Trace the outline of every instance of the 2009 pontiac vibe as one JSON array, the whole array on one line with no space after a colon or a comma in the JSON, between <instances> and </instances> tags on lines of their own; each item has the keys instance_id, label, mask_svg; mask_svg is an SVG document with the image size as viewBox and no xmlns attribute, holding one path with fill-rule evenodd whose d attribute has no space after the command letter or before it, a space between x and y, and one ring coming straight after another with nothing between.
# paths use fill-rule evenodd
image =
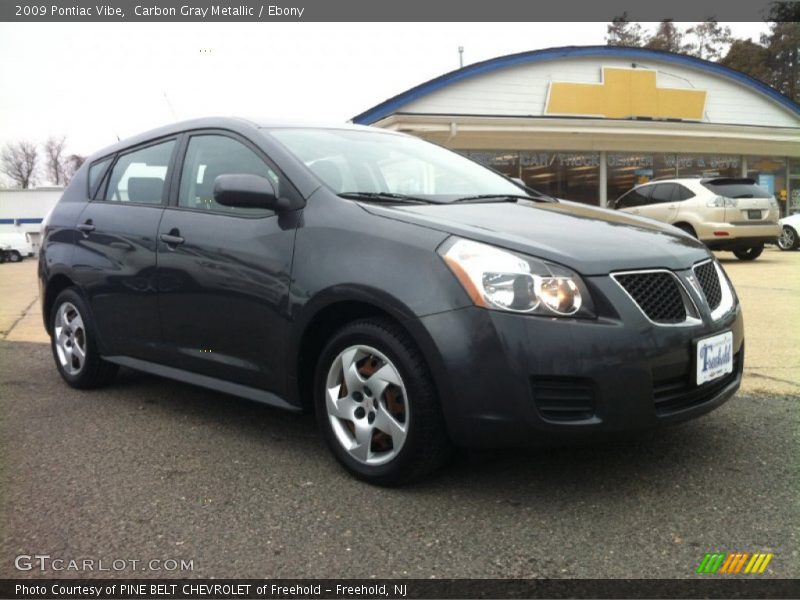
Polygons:
<instances>
[{"instance_id":1,"label":"2009 pontiac vibe","mask_svg":"<svg viewBox=\"0 0 800 600\"><path fill-rule=\"evenodd\" d=\"M743 323L737 296L721 266L701 243L673 227L638 217L543 196L452 152L413 137L359 126L314 127L204 118L161 128L103 149L86 161L45 223L39 270L43 313L57 369L68 384L81 389L108 385L121 365L286 408L313 410L333 455L355 475L374 483L397 484L428 473L444 462L452 446L499 446L648 428L693 418L720 405L739 388L744 358Z\"/></svg>"}]
</instances>

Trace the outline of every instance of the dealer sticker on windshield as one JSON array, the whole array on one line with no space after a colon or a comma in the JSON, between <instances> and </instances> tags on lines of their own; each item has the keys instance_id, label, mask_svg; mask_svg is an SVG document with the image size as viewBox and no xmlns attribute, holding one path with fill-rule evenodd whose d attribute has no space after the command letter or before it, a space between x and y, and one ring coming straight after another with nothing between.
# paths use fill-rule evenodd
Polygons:
<instances>
[{"instance_id":1,"label":"dealer sticker on windshield","mask_svg":"<svg viewBox=\"0 0 800 600\"><path fill-rule=\"evenodd\" d=\"M733 333L729 331L718 335L697 341L696 368L696 379L697 385L719 378L733 371Z\"/></svg>"}]
</instances>

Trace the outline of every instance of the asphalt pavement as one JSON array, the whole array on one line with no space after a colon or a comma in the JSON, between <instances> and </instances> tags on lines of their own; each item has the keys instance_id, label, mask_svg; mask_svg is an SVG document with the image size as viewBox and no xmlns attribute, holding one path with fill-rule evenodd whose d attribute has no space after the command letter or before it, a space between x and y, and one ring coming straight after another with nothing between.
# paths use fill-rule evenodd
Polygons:
<instances>
[{"instance_id":1,"label":"asphalt pavement","mask_svg":"<svg viewBox=\"0 0 800 600\"><path fill-rule=\"evenodd\" d=\"M2 328L0 347L0 577L84 576L299 577L681 578L692 577L705 552L774 552L764 577L800 577L800 455L800 409L796 371L797 349L780 350L778 362L769 363L770 350L748 343L748 362L762 356L764 371L752 370L742 391L718 411L683 425L591 446L501 451L461 452L447 468L423 482L401 489L381 489L353 480L329 457L310 416L292 414L213 392L123 369L113 388L88 392L73 391L58 378L47 344L19 340L19 326L38 332L37 315L24 309ZM122 571L18 571L15 557L45 553L53 559L127 561ZM768 280L797 299L797 278L764 276L767 262L726 266L739 287L735 271L751 267L741 279L743 303L749 286ZM141 571L149 560L191 561L191 570ZM800 252L784 255L765 253L764 257L796 274L800 267ZM776 327L795 336L799 313L786 312ZM773 313L754 323L756 309L746 313L748 327L762 330L778 319Z\"/></svg>"}]
</instances>

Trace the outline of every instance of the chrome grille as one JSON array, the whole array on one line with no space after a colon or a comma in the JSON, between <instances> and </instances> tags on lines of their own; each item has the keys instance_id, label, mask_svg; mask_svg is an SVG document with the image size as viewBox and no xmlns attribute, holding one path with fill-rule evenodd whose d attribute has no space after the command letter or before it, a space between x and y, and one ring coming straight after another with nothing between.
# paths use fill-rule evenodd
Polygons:
<instances>
[{"instance_id":1,"label":"chrome grille","mask_svg":"<svg viewBox=\"0 0 800 600\"><path fill-rule=\"evenodd\" d=\"M629 273L613 275L616 280L630 296L651 321L662 324L680 324L687 320L687 314L683 296L679 288L679 284L673 275L664 271L652 271L650 272Z\"/></svg>"},{"instance_id":2,"label":"chrome grille","mask_svg":"<svg viewBox=\"0 0 800 600\"><path fill-rule=\"evenodd\" d=\"M716 268L712 260L693 267L693 270L707 301L709 306L712 311L718 307L722 300L722 291Z\"/></svg>"}]
</instances>

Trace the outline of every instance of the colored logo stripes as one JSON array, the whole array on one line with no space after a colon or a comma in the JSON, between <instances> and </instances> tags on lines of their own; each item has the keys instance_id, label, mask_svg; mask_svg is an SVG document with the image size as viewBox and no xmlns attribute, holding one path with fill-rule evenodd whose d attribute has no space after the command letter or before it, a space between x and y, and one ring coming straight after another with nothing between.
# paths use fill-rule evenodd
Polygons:
<instances>
[{"instance_id":1,"label":"colored logo stripes","mask_svg":"<svg viewBox=\"0 0 800 600\"><path fill-rule=\"evenodd\" d=\"M697 569L696 573L707 574L759 574L763 573L774 555L771 553L744 553L706 553Z\"/></svg>"}]
</instances>

